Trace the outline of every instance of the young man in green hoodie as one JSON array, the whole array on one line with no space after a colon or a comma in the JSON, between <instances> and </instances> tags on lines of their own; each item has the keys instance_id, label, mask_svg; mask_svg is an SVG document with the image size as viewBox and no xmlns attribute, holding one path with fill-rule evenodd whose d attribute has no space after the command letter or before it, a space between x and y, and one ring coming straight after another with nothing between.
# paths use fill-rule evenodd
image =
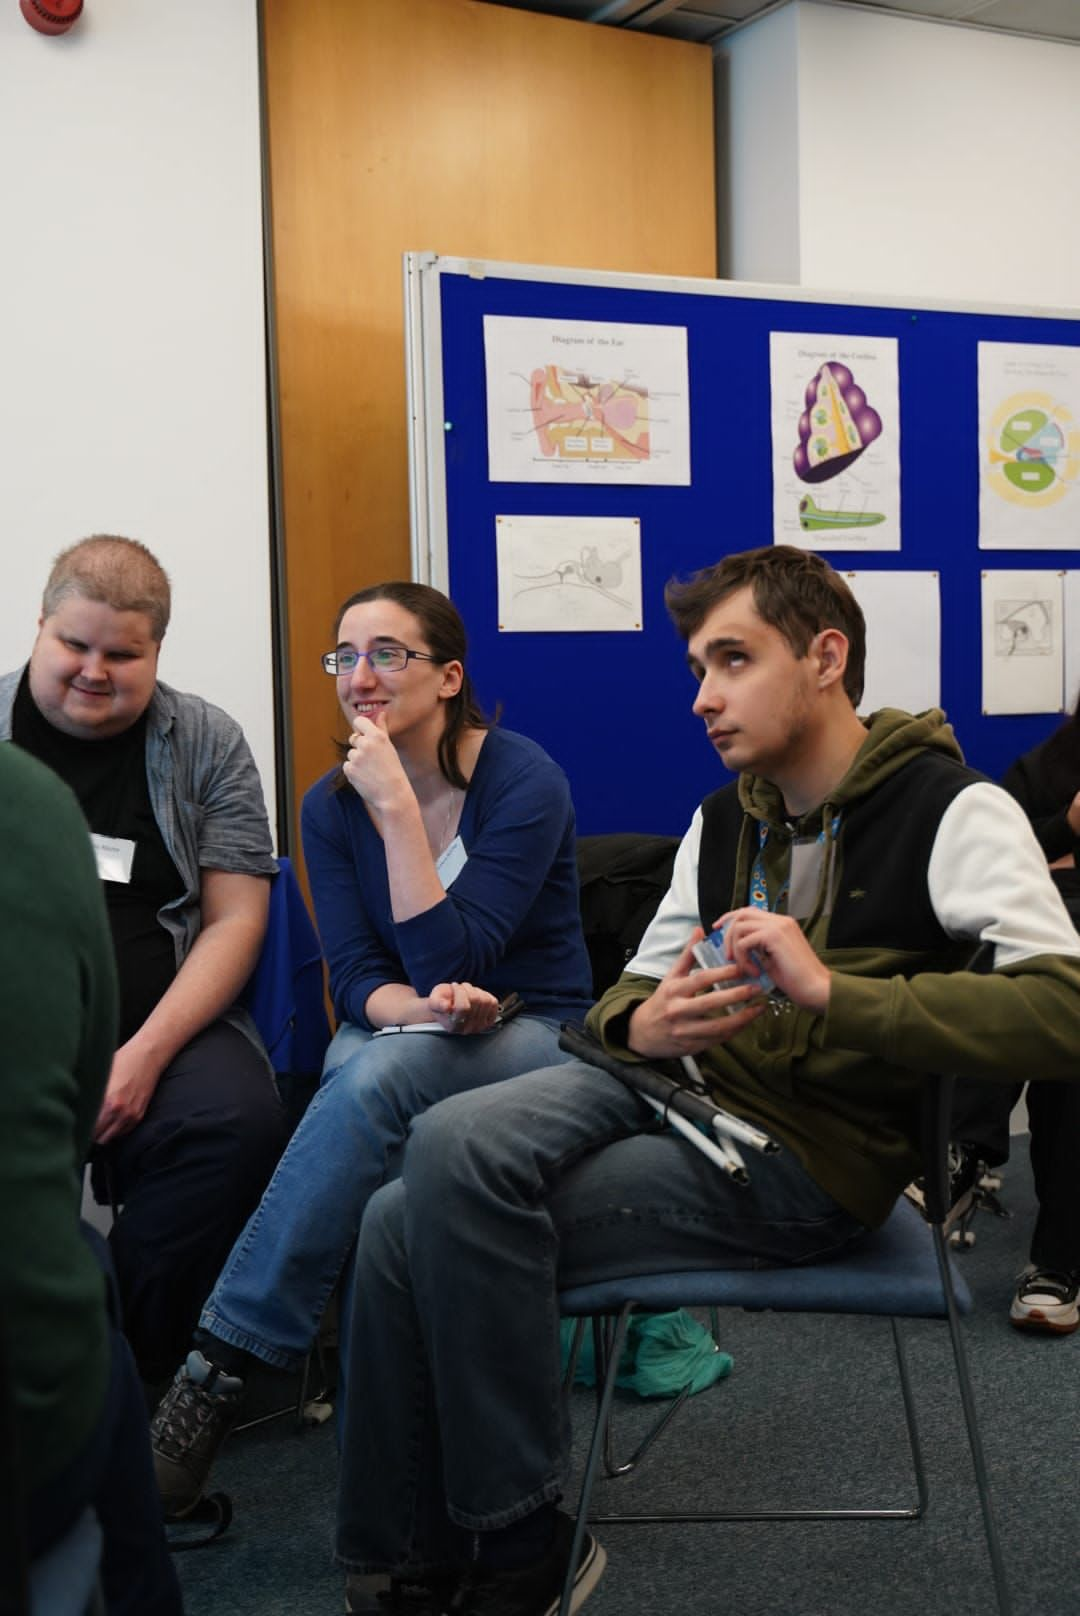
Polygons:
<instances>
[{"instance_id":1,"label":"young man in green hoodie","mask_svg":"<svg viewBox=\"0 0 1080 1616\"><path fill-rule=\"evenodd\" d=\"M1080 1035L1080 945L1022 811L1004 791L966 768L943 714L884 711L860 720L864 651L863 615L845 583L820 557L783 546L737 554L666 591L698 687L694 708L723 763L739 777L702 803L678 852L671 886L626 973L591 1012L590 1025L610 1053L629 1061L694 1057L719 1106L771 1133L782 1151L752 1158L749 1185L739 1187L612 1076L580 1062L444 1101L414 1124L401 1178L370 1202L358 1245L350 1374L365 1393L350 1400L344 1439L338 1539L354 1610L377 1609L371 1579L381 1573L412 1580L465 1564L452 1609L474 1616L536 1616L557 1611L573 1525L556 1507L566 1473L566 1432L561 1408L557 1294L561 1287L637 1272L809 1262L840 1253L883 1219L916 1170L919 1096L925 1074L945 1070L1009 1077L1033 1065L1048 1079L1072 1078ZM604 1553L589 1535L576 1571L575 1610L599 1579ZM693 946L724 921L728 964L698 970ZM963 969L980 941L993 950L989 975ZM776 985L769 999L742 979L763 969Z\"/></svg>"}]
</instances>

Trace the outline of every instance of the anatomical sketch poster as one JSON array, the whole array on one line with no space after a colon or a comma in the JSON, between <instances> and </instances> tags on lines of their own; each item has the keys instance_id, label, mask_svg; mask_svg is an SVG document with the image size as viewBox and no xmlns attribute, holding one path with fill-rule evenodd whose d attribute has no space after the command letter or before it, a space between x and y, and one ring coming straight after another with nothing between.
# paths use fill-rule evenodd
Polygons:
<instances>
[{"instance_id":1,"label":"anatomical sketch poster","mask_svg":"<svg viewBox=\"0 0 1080 1616\"><path fill-rule=\"evenodd\" d=\"M690 485L690 468L687 333L684 327L485 315L484 324L489 474L490 481Z\"/></svg>"},{"instance_id":2,"label":"anatomical sketch poster","mask_svg":"<svg viewBox=\"0 0 1080 1616\"><path fill-rule=\"evenodd\" d=\"M636 518L525 516L500 515L496 519L499 630L506 632L568 631L641 631L642 625L640 522Z\"/></svg>"},{"instance_id":3,"label":"anatomical sketch poster","mask_svg":"<svg viewBox=\"0 0 1080 1616\"><path fill-rule=\"evenodd\" d=\"M893 338L771 332L770 345L774 540L807 549L850 552L900 549L899 420L897 341Z\"/></svg>"},{"instance_id":4,"label":"anatomical sketch poster","mask_svg":"<svg viewBox=\"0 0 1080 1616\"><path fill-rule=\"evenodd\" d=\"M982 651L983 657L982 704L985 715L1060 712L1063 705L1063 573L1049 570L1003 570L982 572Z\"/></svg>"},{"instance_id":5,"label":"anatomical sketch poster","mask_svg":"<svg viewBox=\"0 0 1080 1616\"><path fill-rule=\"evenodd\" d=\"M982 342L978 343L979 466L979 545L983 548L1051 549L1080 548L1080 347Z\"/></svg>"}]
</instances>

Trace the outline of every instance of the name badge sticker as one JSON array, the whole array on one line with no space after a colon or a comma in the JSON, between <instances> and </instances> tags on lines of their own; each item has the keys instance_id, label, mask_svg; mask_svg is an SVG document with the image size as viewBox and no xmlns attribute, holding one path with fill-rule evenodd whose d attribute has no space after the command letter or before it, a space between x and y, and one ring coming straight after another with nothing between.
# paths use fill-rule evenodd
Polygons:
<instances>
[{"instance_id":1,"label":"name badge sticker","mask_svg":"<svg viewBox=\"0 0 1080 1616\"><path fill-rule=\"evenodd\" d=\"M91 832L91 840L95 854L98 875L101 880L130 884L136 843L132 839L106 836Z\"/></svg>"},{"instance_id":2,"label":"name badge sticker","mask_svg":"<svg viewBox=\"0 0 1080 1616\"><path fill-rule=\"evenodd\" d=\"M436 869L444 888L449 889L467 862L467 852L460 835L456 835L436 862Z\"/></svg>"}]
</instances>

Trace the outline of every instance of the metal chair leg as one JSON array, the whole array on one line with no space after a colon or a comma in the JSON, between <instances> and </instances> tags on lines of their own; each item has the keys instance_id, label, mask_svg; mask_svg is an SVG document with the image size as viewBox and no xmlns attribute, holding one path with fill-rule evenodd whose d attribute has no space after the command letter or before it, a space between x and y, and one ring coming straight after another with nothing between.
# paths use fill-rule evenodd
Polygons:
<instances>
[{"instance_id":1,"label":"metal chair leg","mask_svg":"<svg viewBox=\"0 0 1080 1616\"><path fill-rule=\"evenodd\" d=\"M728 1521L915 1520L924 1516L928 1500L928 1488L907 1358L900 1329L894 1318L890 1322L905 1417L905 1427L916 1487L916 1500L911 1505L822 1508L764 1508L743 1510L731 1509L707 1511L658 1511L595 1513L590 1517L593 1524L710 1523ZM597 1387L598 1400L597 1421L601 1421L601 1396L606 1399L603 1429L598 1425L593 1439L602 1438L602 1460L607 1478L627 1475L668 1424L690 1394L687 1386L650 1429L629 1460L619 1464L614 1459L612 1434L614 1374L608 1357L610 1350L605 1341L603 1379L598 1372ZM620 1322L628 1318L634 1307L631 1302L619 1317Z\"/></svg>"},{"instance_id":2,"label":"metal chair leg","mask_svg":"<svg viewBox=\"0 0 1080 1616\"><path fill-rule=\"evenodd\" d=\"M563 1391L568 1394L573 1385L579 1361L584 1338L584 1334L589 1321L586 1316L579 1317L575 1324L571 1347L563 1377Z\"/></svg>"},{"instance_id":3,"label":"metal chair leg","mask_svg":"<svg viewBox=\"0 0 1080 1616\"><path fill-rule=\"evenodd\" d=\"M634 1306L633 1302L628 1302L621 1311L615 1324L609 1347L609 1355L593 1433L580 1492L576 1524L564 1587L559 1608L559 1616L569 1616L574 1580L587 1527L589 1504L602 1454L604 1429L610 1412L619 1358L628 1320ZM598 1364L597 1386L600 1381Z\"/></svg>"},{"instance_id":4,"label":"metal chair leg","mask_svg":"<svg viewBox=\"0 0 1080 1616\"><path fill-rule=\"evenodd\" d=\"M983 1447L979 1431L966 1351L941 1227L935 1223L932 1227L934 1247L946 1301L948 1323L968 1439L983 1519L984 1532L990 1558L999 1616L1011 1616L1012 1604L1005 1571Z\"/></svg>"}]
</instances>

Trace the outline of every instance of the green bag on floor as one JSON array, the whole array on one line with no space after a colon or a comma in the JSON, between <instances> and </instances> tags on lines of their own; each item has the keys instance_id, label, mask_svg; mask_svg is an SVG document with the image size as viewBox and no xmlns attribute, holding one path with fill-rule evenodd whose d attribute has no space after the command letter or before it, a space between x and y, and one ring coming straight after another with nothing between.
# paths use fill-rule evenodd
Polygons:
<instances>
[{"instance_id":1,"label":"green bag on floor","mask_svg":"<svg viewBox=\"0 0 1080 1616\"><path fill-rule=\"evenodd\" d=\"M641 1397L673 1397L690 1382L691 1393L698 1393L730 1373L734 1359L718 1348L709 1331L685 1309L661 1313L632 1314L626 1332L616 1385ZM586 1326L574 1381L589 1386L595 1385L596 1377L591 1327ZM565 1318L560 1324L564 1370L568 1361L578 1320Z\"/></svg>"}]
</instances>

